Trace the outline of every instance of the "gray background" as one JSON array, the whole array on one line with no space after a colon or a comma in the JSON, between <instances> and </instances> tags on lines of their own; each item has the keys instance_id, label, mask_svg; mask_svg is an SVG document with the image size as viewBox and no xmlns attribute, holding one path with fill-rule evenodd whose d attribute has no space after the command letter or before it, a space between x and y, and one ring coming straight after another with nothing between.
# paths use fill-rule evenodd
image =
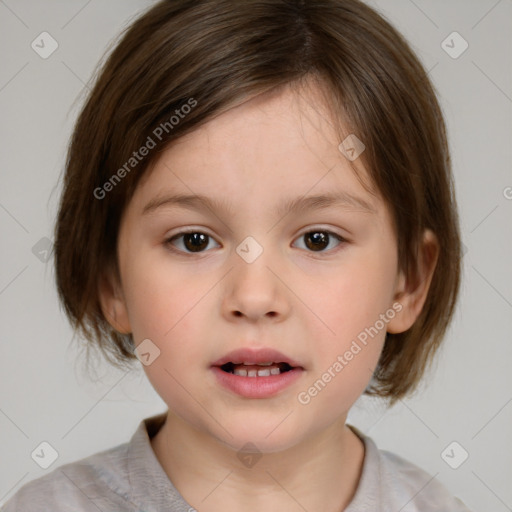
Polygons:
<instances>
[{"instance_id":1,"label":"gray background","mask_svg":"<svg viewBox=\"0 0 512 512\"><path fill-rule=\"evenodd\" d=\"M58 304L53 282L52 259L46 261L57 204L66 146L85 87L109 43L135 15L152 3L148 0L82 1L5 1L0 1L0 42L3 50L0 71L0 123L1 157L0 220L2 239L0 274L1 347L0 368L0 504L8 499L21 485L61 465L128 440L142 418L165 410L165 406L147 382L142 370L127 375L98 361L93 378L83 371L78 345L72 342L72 332ZM462 293L456 316L436 363L418 392L387 411L377 400L361 399L351 411L349 421L374 438L379 447L399 454L435 475L472 509L501 512L512 510L512 378L510 367L512 352L512 275L511 214L512 210L511 135L512 87L510 58L512 47L512 0L403 0L368 3L378 8L406 37L420 56L438 90L449 130L465 251ZM59 457L49 469L41 469L30 456L43 440L51 443ZM44 60L30 46L43 30L49 32L60 46L51 56ZM457 59L442 48L443 41L456 30L470 45ZM455 440L458 444L446 459L456 466L466 450L470 457L455 470L440 455ZM447 38L453 54L461 49L462 40Z\"/></svg>"}]
</instances>

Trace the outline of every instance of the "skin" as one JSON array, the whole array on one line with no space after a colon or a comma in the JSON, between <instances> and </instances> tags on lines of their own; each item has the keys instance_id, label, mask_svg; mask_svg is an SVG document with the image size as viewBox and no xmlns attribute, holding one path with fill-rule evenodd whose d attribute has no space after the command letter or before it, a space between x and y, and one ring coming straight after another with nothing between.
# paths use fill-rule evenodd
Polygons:
<instances>
[{"instance_id":1,"label":"skin","mask_svg":"<svg viewBox=\"0 0 512 512\"><path fill-rule=\"evenodd\" d=\"M151 442L158 460L182 496L199 511L323 510L333 512L345 509L356 492L364 459L364 444L345 424L349 409L365 390L378 361L387 332L402 332L412 325L422 309L435 265L437 241L427 230L420 252L420 281L413 286L399 270L396 238L391 213L378 193L365 190L342 152L317 83L300 90L289 87L255 97L219 115L171 145L142 180L122 217L118 242L119 282L109 273L103 277L100 296L104 314L119 332L132 332L136 344L148 338L160 349L160 356L144 369L151 383L170 409L166 423ZM210 364L232 350L242 347L271 347L300 362L304 370L297 382L269 399L249 399L238 396L218 385ZM403 308L306 406L296 398L327 371L363 329L372 325L398 301ZM367 201L373 212L351 204L279 215L275 212L288 199L334 191L349 193ZM200 194L228 202L233 211L188 209L166 204L143 214L145 206L171 193ZM188 228L209 235L203 252L189 252L184 238L168 240ZM245 262L235 249L249 235L263 247L263 253L252 263ZM328 231L345 238L340 243L333 235L327 247L312 251L307 233ZM249 441L264 455L251 467L245 467L236 454ZM354 162L363 178L368 176L359 159Z\"/></svg>"}]
</instances>

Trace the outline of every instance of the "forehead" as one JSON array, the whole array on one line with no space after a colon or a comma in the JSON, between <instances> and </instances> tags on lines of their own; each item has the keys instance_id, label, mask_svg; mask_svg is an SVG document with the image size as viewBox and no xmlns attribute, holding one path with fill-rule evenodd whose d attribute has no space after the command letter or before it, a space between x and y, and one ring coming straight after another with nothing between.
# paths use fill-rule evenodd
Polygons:
<instances>
[{"instance_id":1,"label":"forehead","mask_svg":"<svg viewBox=\"0 0 512 512\"><path fill-rule=\"evenodd\" d=\"M286 87L253 97L213 118L192 132L172 143L158 159L136 191L139 207L146 210L162 202L170 194L185 196L203 196L202 203L208 206L223 204L225 210L240 211L241 205L255 212L270 209L281 215L294 206L304 205L312 195L325 203L334 198L340 198L347 206L377 212L383 206L379 195L360 183L361 178L368 184L368 173L360 161L349 161L340 150L340 135L321 90L315 84L300 88Z\"/></svg>"},{"instance_id":2,"label":"forehead","mask_svg":"<svg viewBox=\"0 0 512 512\"><path fill-rule=\"evenodd\" d=\"M173 152L173 156L178 158L188 151L195 150L186 157L190 161L201 162L206 157L220 164L233 163L233 157L239 156L244 162L237 162L239 170L250 167L249 157L253 156L259 162L267 162L267 167L274 168L273 161L278 162L284 155L288 160L293 159L293 153L306 158L311 167L323 167L327 169L340 162L346 166L349 162L340 152L339 145L343 137L338 133L340 125L344 129L342 119L337 119L333 114L331 105L326 104L326 88L322 83L309 81L287 84L269 92L256 95L214 117L194 131L173 142L169 148ZM354 165L360 169L362 176L366 174L364 167L355 160Z\"/></svg>"}]
</instances>

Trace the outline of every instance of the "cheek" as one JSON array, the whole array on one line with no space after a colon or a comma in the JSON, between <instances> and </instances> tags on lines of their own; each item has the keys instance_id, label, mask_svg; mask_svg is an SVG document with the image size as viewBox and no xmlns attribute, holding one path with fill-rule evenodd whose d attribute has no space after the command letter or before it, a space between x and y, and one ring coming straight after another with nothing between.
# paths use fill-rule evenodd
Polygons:
<instances>
[{"instance_id":1,"label":"cheek","mask_svg":"<svg viewBox=\"0 0 512 512\"><path fill-rule=\"evenodd\" d=\"M202 308L208 307L206 294L213 284L204 279L194 279L193 274L186 279L178 272L171 272L166 268L153 263L146 272L146 266L141 265L141 271L132 272L130 280L130 288L138 292L131 294L128 299L130 320L136 345L145 339L150 339L158 355L150 365L143 367L147 377L156 392L169 407L192 423L196 421L196 415L200 416L201 410L194 411L193 401L188 393L192 391L190 376L197 371L197 365L206 364L204 351L205 335L204 328L205 318L201 317Z\"/></svg>"},{"instance_id":2,"label":"cheek","mask_svg":"<svg viewBox=\"0 0 512 512\"><path fill-rule=\"evenodd\" d=\"M154 252L151 258L140 254L138 258L133 260L126 269L125 296L134 338L136 345L145 339L150 339L158 348L160 352L157 367L165 361L165 366L170 372L175 368L183 371L183 366L204 361L202 350L206 342L204 325L208 325L208 319L203 315L214 307L209 302L208 292L215 283L214 276L208 277L189 272L185 275L179 268L173 268L165 254L155 257Z\"/></svg>"},{"instance_id":3,"label":"cheek","mask_svg":"<svg viewBox=\"0 0 512 512\"><path fill-rule=\"evenodd\" d=\"M360 332L374 324L391 306L394 292L394 284L396 276L396 260L392 251L387 257L382 252L373 254L369 251L361 253L340 265L339 270L333 270L321 280L322 286L318 286L318 276L308 284L303 293L306 297L310 297L313 311L329 328L322 331L322 338L331 339L333 343L326 343L326 349L342 349L344 344L357 336Z\"/></svg>"},{"instance_id":4,"label":"cheek","mask_svg":"<svg viewBox=\"0 0 512 512\"><path fill-rule=\"evenodd\" d=\"M191 274L184 277L178 268L174 268L169 264L169 260L164 252L155 256L150 250L147 254L138 254L127 266L125 270L126 279L124 283L126 302L135 340L149 338L164 344L176 337L176 333L187 332L193 325L189 317L194 314L197 305L207 292L209 287L207 280L196 278Z\"/></svg>"},{"instance_id":5,"label":"cheek","mask_svg":"<svg viewBox=\"0 0 512 512\"><path fill-rule=\"evenodd\" d=\"M325 279L321 293L312 286L308 297L314 298L315 311L331 330L324 329L312 349L315 354L315 369L308 385L312 385L311 393L306 389L305 401L315 402L314 409L318 406L325 407L337 403L343 409L350 407L366 388L380 357L386 333L386 322L382 320L382 315L389 320L394 316L394 310L390 311L394 290L396 258L391 246L387 251L359 253L356 258L346 261L337 273L330 273L330 279Z\"/></svg>"}]
</instances>

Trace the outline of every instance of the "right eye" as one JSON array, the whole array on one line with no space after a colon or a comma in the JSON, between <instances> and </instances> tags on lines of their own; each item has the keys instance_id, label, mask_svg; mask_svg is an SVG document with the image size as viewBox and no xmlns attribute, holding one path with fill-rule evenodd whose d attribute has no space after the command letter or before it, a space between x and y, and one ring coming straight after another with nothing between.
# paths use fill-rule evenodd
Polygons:
<instances>
[{"instance_id":1,"label":"right eye","mask_svg":"<svg viewBox=\"0 0 512 512\"><path fill-rule=\"evenodd\" d=\"M213 238L208 234L198 231L189 231L185 232L181 232L171 237L164 242L173 251L187 254L194 253L204 252L209 245L209 241L213 241ZM183 248L177 248L177 246L182 246Z\"/></svg>"}]
</instances>

